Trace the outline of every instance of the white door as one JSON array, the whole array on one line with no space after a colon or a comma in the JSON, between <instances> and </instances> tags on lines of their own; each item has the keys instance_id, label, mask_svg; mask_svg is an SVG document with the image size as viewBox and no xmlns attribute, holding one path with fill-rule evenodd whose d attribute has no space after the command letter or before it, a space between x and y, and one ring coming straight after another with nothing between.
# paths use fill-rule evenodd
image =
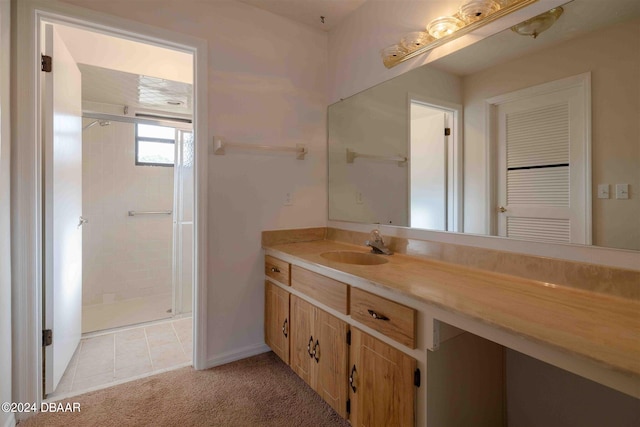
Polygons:
<instances>
[{"instance_id":1,"label":"white door","mask_svg":"<svg viewBox=\"0 0 640 427\"><path fill-rule=\"evenodd\" d=\"M448 185L448 155L447 138L444 133L447 126L447 113L443 110L416 102L411 102L410 143L410 226L425 229L447 231Z\"/></svg>"},{"instance_id":2,"label":"white door","mask_svg":"<svg viewBox=\"0 0 640 427\"><path fill-rule=\"evenodd\" d=\"M564 87L553 82L554 89L550 91L548 85L533 88L528 94L497 106L498 152L498 235L513 238L548 242L589 244L591 239L589 194L590 188L589 168L587 162L588 140L588 114L584 83L578 85L572 80ZM543 93L535 94L538 90Z\"/></svg>"},{"instance_id":3,"label":"white door","mask_svg":"<svg viewBox=\"0 0 640 427\"><path fill-rule=\"evenodd\" d=\"M82 255L82 173L81 74L74 60L52 26L48 24L45 28L45 55L52 57L52 72L42 72L43 129L44 149L43 167L45 179L44 222L45 250L44 310L45 329L52 329L53 344L45 347L44 358L45 393L52 393L56 388L79 343L81 335Z\"/></svg>"}]
</instances>

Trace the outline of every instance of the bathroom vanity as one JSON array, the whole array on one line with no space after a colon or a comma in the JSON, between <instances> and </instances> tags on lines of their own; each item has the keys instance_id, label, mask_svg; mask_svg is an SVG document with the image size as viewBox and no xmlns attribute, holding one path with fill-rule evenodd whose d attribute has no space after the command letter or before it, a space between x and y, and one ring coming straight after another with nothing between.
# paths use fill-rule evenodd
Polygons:
<instances>
[{"instance_id":1,"label":"bathroom vanity","mask_svg":"<svg viewBox=\"0 0 640 427\"><path fill-rule=\"evenodd\" d=\"M640 304L638 300L551 284L403 254L389 256L369 254L369 248L326 239L318 232L305 235L304 230L297 230L285 238L269 236L263 232L265 255L265 340L275 353L315 390L342 416L359 426L505 426L505 349L512 349L639 399L640 394Z\"/></svg>"}]
</instances>

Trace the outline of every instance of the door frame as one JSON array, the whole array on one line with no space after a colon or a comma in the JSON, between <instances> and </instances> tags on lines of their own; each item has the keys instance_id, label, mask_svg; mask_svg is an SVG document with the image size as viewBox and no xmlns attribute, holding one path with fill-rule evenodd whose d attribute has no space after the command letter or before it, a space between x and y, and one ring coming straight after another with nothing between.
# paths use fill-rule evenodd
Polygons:
<instances>
[{"instance_id":1,"label":"door frame","mask_svg":"<svg viewBox=\"0 0 640 427\"><path fill-rule=\"evenodd\" d=\"M497 107L501 104L534 96L547 94L574 87L579 87L583 92L585 103L584 132L585 138L583 148L585 156L585 166L583 179L585 184L583 197L585 201L585 227L586 245L592 244L592 127L591 76L591 72L584 73L532 86L493 97L485 100L485 117L486 165L485 188L488 202L486 208L486 231L488 235L498 236L498 228L497 210L498 202L498 136Z\"/></svg>"},{"instance_id":2,"label":"door frame","mask_svg":"<svg viewBox=\"0 0 640 427\"><path fill-rule=\"evenodd\" d=\"M196 139L194 197L194 302L193 307L194 341L193 367L197 369L206 369L207 327L207 209L208 119L207 44L205 40L71 5L49 0L25 0L16 3L16 35L15 66L12 78L12 86L15 91L12 96L12 125L15 130L12 141L12 271L13 275L12 302L12 318L14 342L13 353L13 401L42 403L42 322L43 270L42 197L43 193L41 160L42 156L41 132L40 69L40 26L43 21L74 26L140 42L191 53L194 61L194 135Z\"/></svg>"},{"instance_id":3,"label":"door frame","mask_svg":"<svg viewBox=\"0 0 640 427\"><path fill-rule=\"evenodd\" d=\"M10 109L10 99L11 95L10 76L12 61L11 56L3 53L0 57L0 235L4 236L0 240L0 349L0 376L2 380L0 384L0 399L7 401L12 401L12 358L11 299L12 295L11 250L10 242L11 228L10 214L11 204L11 195L10 158L11 154ZM12 29L11 14L13 6L10 2L0 1L0 50L5 53L10 51L12 36ZM14 413L3 411L0 415L0 426L11 426L15 425Z\"/></svg>"}]
</instances>

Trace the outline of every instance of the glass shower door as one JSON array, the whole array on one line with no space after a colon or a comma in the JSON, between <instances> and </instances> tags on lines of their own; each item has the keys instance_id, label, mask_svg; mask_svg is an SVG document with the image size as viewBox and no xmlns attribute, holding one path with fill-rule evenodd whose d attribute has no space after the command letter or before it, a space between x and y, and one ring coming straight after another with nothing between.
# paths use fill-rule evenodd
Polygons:
<instances>
[{"instance_id":1,"label":"glass shower door","mask_svg":"<svg viewBox=\"0 0 640 427\"><path fill-rule=\"evenodd\" d=\"M193 131L177 130L175 151L176 149L174 176L175 192L174 190L173 257L173 315L187 314L192 312L194 258L193 260L193 218L194 196L194 146Z\"/></svg>"}]
</instances>

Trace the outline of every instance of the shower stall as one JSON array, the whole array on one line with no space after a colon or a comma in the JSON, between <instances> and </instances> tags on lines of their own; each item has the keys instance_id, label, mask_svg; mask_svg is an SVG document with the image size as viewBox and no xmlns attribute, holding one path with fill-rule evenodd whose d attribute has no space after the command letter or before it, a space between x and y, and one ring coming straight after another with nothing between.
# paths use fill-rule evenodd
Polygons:
<instances>
[{"instance_id":1,"label":"shower stall","mask_svg":"<svg viewBox=\"0 0 640 427\"><path fill-rule=\"evenodd\" d=\"M84 228L82 264L83 289L82 332L87 333L175 317L189 315L192 309L193 263L192 249L193 233L193 143L191 125L182 121L153 120L97 114L85 114L83 121L83 172L82 195L83 216L88 221Z\"/></svg>"}]
</instances>

